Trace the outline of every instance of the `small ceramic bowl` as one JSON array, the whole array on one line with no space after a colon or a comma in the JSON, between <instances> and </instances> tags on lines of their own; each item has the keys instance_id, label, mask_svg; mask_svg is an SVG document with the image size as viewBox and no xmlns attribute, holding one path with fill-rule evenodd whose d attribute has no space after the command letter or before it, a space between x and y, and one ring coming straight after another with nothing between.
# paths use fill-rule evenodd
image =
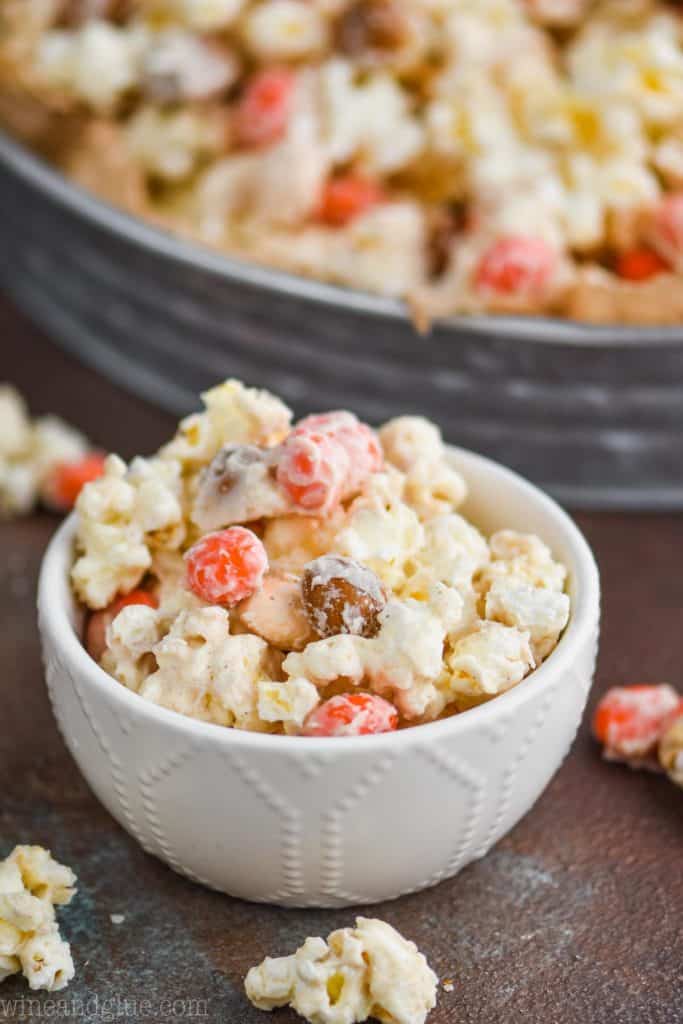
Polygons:
<instances>
[{"instance_id":1,"label":"small ceramic bowl","mask_svg":"<svg viewBox=\"0 0 683 1024\"><path fill-rule=\"evenodd\" d=\"M334 740L262 735L199 722L151 704L112 680L88 655L79 640L81 616L68 587L75 529L73 515L58 530L45 555L39 587L39 614L49 692L60 729L71 752L100 801L141 846L187 877L240 898L289 906L332 907L382 901L434 885L481 856L527 812L563 761L578 727L593 675L599 628L599 576L591 551L578 529L558 505L521 477L493 462L463 450L452 449L453 462L468 480L471 495L464 511L486 534L505 527L539 534L568 567L572 614L563 638L545 663L515 688L480 707L451 718L391 734Z\"/></svg>"}]
</instances>

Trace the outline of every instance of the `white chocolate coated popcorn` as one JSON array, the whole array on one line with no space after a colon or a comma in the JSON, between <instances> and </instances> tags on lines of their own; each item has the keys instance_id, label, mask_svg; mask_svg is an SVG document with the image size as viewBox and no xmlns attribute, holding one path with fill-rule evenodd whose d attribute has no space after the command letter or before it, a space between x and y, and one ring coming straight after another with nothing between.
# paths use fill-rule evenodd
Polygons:
<instances>
[{"instance_id":1,"label":"white chocolate coated popcorn","mask_svg":"<svg viewBox=\"0 0 683 1024\"><path fill-rule=\"evenodd\" d=\"M283 402L266 391L247 387L237 380L230 379L206 392L202 396L206 412L191 415L182 421L175 437L160 453L163 457L177 459L188 469L208 463L225 444L251 444L271 446L280 442L289 431L292 413Z\"/></svg>"},{"instance_id":2,"label":"white chocolate coated popcorn","mask_svg":"<svg viewBox=\"0 0 683 1024\"><path fill-rule=\"evenodd\" d=\"M262 681L257 684L258 698L258 714L261 720L267 722L282 722L285 726L292 725L301 728L306 717L319 703L320 697L316 687L306 679L293 678L284 682Z\"/></svg>"},{"instance_id":3,"label":"white chocolate coated popcorn","mask_svg":"<svg viewBox=\"0 0 683 1024\"><path fill-rule=\"evenodd\" d=\"M17 846L5 860L0 862L0 981L13 974L22 972L33 990L43 989L52 992L62 990L74 976L74 968L69 945L60 935L54 912L54 906L69 904L74 894L76 877L70 869L54 860L48 851L38 846Z\"/></svg>"},{"instance_id":4,"label":"white chocolate coated popcorn","mask_svg":"<svg viewBox=\"0 0 683 1024\"><path fill-rule=\"evenodd\" d=\"M405 939L392 926L380 920L358 917L354 928L341 929L329 935L327 940L311 937L291 956L266 959L248 972L245 982L246 993L252 1003L263 1011L289 1005L313 1024L359 1024L372 1016L388 1024L424 1024L427 1015L436 1003L437 978L415 944Z\"/></svg>"},{"instance_id":5,"label":"white chocolate coated popcorn","mask_svg":"<svg viewBox=\"0 0 683 1024\"><path fill-rule=\"evenodd\" d=\"M267 729L257 715L257 682L271 677L274 664L266 642L254 635L230 635L228 613L222 608L210 606L197 611L181 612L166 635L152 650L159 668L145 679L139 690L140 695L151 702L198 719L238 728Z\"/></svg>"},{"instance_id":6,"label":"white chocolate coated popcorn","mask_svg":"<svg viewBox=\"0 0 683 1024\"><path fill-rule=\"evenodd\" d=\"M472 632L459 639L446 658L450 674L448 689L454 694L461 693L466 695L495 694L503 692L520 682L535 665L528 632L487 620Z\"/></svg>"},{"instance_id":7,"label":"white chocolate coated popcorn","mask_svg":"<svg viewBox=\"0 0 683 1024\"><path fill-rule=\"evenodd\" d=\"M485 603L485 617L529 633L535 662L537 666L555 646L568 621L570 608L569 597L564 593L531 586L523 580L519 581L512 577L502 577L494 581L486 596Z\"/></svg>"},{"instance_id":8,"label":"white chocolate coated popcorn","mask_svg":"<svg viewBox=\"0 0 683 1024\"><path fill-rule=\"evenodd\" d=\"M25 514L31 511L40 497L50 502L46 487L50 474L59 463L75 460L85 455L89 446L84 436L56 416L43 416L31 422L25 402L17 391L9 385L1 385L0 390L0 517Z\"/></svg>"},{"instance_id":9,"label":"white chocolate coated popcorn","mask_svg":"<svg viewBox=\"0 0 683 1024\"><path fill-rule=\"evenodd\" d=\"M178 548L185 536L182 502L180 464L173 460L135 458L128 469L123 461L114 455L106 459L103 477L84 486L77 501L78 521L77 546L81 553L72 570L72 581L78 595L92 608L102 608L120 592L125 593L134 588L152 564L151 548Z\"/></svg>"}]
</instances>

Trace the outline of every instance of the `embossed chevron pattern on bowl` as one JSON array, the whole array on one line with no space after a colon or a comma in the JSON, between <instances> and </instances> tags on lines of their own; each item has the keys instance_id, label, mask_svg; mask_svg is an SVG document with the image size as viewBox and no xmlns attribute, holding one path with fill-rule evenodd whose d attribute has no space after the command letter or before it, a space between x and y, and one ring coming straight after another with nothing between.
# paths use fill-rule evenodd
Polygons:
<instances>
[{"instance_id":1,"label":"embossed chevron pattern on bowl","mask_svg":"<svg viewBox=\"0 0 683 1024\"><path fill-rule=\"evenodd\" d=\"M598 634L599 594L597 571L585 541L561 510L523 480L484 460L459 452L453 457L470 481L473 496L468 513L488 531L504 524L541 533L570 568L573 615L565 635L547 662L518 687L490 703L454 718L389 735L339 740L275 737L229 730L188 719L148 703L113 681L84 653L74 628L77 618L67 583L74 524L68 520L52 541L41 576L39 604L48 689L60 730L89 784L113 816L148 851L193 880L246 899L292 906L339 906L382 901L438 883L482 855L527 812L559 766L575 735L593 675Z\"/></svg>"}]
</instances>

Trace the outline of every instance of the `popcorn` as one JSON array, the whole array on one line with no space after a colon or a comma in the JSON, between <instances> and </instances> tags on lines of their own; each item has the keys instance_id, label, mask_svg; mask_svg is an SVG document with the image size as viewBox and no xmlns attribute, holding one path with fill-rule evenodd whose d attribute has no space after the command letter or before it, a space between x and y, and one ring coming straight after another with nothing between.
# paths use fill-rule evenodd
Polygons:
<instances>
[{"instance_id":1,"label":"popcorn","mask_svg":"<svg viewBox=\"0 0 683 1024\"><path fill-rule=\"evenodd\" d=\"M491 563L480 572L477 579L477 587L484 594L495 579L502 577L514 577L526 581L533 586L558 591L563 589L567 574L565 567L561 563L555 562L548 547L535 535L525 534L510 530L503 530L493 535L490 540Z\"/></svg>"},{"instance_id":2,"label":"popcorn","mask_svg":"<svg viewBox=\"0 0 683 1024\"><path fill-rule=\"evenodd\" d=\"M106 459L104 475L84 488L75 506L79 514L77 544L81 553L72 570L72 582L80 598L91 608L103 608L119 592L125 593L137 585L152 562L151 548L158 547L178 548L184 537L185 531L181 501L180 464L172 460L135 458L128 469L122 460L112 455Z\"/></svg>"},{"instance_id":3,"label":"popcorn","mask_svg":"<svg viewBox=\"0 0 683 1024\"><path fill-rule=\"evenodd\" d=\"M189 32L172 26L153 37L145 54L142 71L144 90L151 100L161 103L175 103L187 100L208 100L225 92L236 80L239 68L238 61L232 52L223 46L201 39ZM190 114L189 110L180 110L179 114Z\"/></svg>"},{"instance_id":4,"label":"popcorn","mask_svg":"<svg viewBox=\"0 0 683 1024\"><path fill-rule=\"evenodd\" d=\"M177 459L186 471L208 463L225 444L251 444L272 446L284 439L290 428L291 412L280 400L266 391L246 387L238 380L230 379L202 394L206 412L192 415L182 420L175 438L160 451L161 458Z\"/></svg>"},{"instance_id":5,"label":"popcorn","mask_svg":"<svg viewBox=\"0 0 683 1024\"><path fill-rule=\"evenodd\" d=\"M501 693L520 682L535 665L529 632L495 622L485 621L475 631L459 639L445 657L450 674L447 684L448 693L455 694L475 695Z\"/></svg>"},{"instance_id":6,"label":"popcorn","mask_svg":"<svg viewBox=\"0 0 683 1024\"><path fill-rule=\"evenodd\" d=\"M126 135L127 146L131 154L151 176L167 182L180 182L192 175L205 157L217 152L220 147L220 124L204 114L190 110L164 111L148 106L140 109L128 124Z\"/></svg>"},{"instance_id":7,"label":"popcorn","mask_svg":"<svg viewBox=\"0 0 683 1024\"><path fill-rule=\"evenodd\" d=\"M546 588L534 587L523 581L517 581L512 577L501 577L494 581L486 596L485 603L486 618L529 633L534 660L537 666L556 645L560 635L568 622L570 606L568 595L560 592L548 592Z\"/></svg>"},{"instance_id":8,"label":"popcorn","mask_svg":"<svg viewBox=\"0 0 683 1024\"><path fill-rule=\"evenodd\" d=\"M258 714L261 720L267 722L282 722L286 726L290 725L300 728L308 714L318 705L320 698L316 687L306 679L291 679L285 682L262 681L257 684L258 698Z\"/></svg>"},{"instance_id":9,"label":"popcorn","mask_svg":"<svg viewBox=\"0 0 683 1024\"><path fill-rule=\"evenodd\" d=\"M48 851L38 846L17 846L5 860L0 862L0 981L22 970L32 990L58 991L64 988L75 975L69 944L61 938L55 917L54 906L69 904L74 894L76 877L70 869L54 860Z\"/></svg>"},{"instance_id":10,"label":"popcorn","mask_svg":"<svg viewBox=\"0 0 683 1024\"><path fill-rule=\"evenodd\" d=\"M106 636L107 645L101 664L111 675L129 689L138 692L145 679L154 671L155 665L153 651L162 634L161 617L158 611L146 605L130 605L122 609L108 628Z\"/></svg>"},{"instance_id":11,"label":"popcorn","mask_svg":"<svg viewBox=\"0 0 683 1024\"><path fill-rule=\"evenodd\" d=\"M555 648L569 618L570 600L564 592L566 570L538 536L502 529L489 539L455 510L466 494L465 483L451 465L438 428L420 417L399 417L377 433L345 410L309 415L290 428L291 414L275 397L230 380L205 394L206 411L184 420L174 439L152 458L134 458L128 467L116 455L106 458L104 475L86 486L78 499L77 557L71 574L75 592L89 609L84 640L88 652L118 682L148 700L187 716L229 727L291 735L342 736L388 731L466 710L517 684ZM323 442L334 457L330 465L317 459Z\"/></svg>"},{"instance_id":12,"label":"popcorn","mask_svg":"<svg viewBox=\"0 0 683 1024\"><path fill-rule=\"evenodd\" d=\"M31 422L25 403L17 391L8 385L0 386L0 517L25 514L31 511L39 498L48 499L47 484L52 473L59 464L79 459L88 452L88 443L81 433L54 416L43 416Z\"/></svg>"},{"instance_id":13,"label":"popcorn","mask_svg":"<svg viewBox=\"0 0 683 1024\"><path fill-rule=\"evenodd\" d=\"M319 54L325 47L327 40L327 26L324 18L314 5L298 0L265 0L250 10L245 19L244 34L247 47L254 56L266 62L306 58Z\"/></svg>"},{"instance_id":14,"label":"popcorn","mask_svg":"<svg viewBox=\"0 0 683 1024\"><path fill-rule=\"evenodd\" d=\"M91 20L75 31L56 31L47 33L43 38L37 56L37 72L47 86L71 93L100 111L108 111L139 81L147 34L138 26L134 25L130 28L119 28L104 21Z\"/></svg>"},{"instance_id":15,"label":"popcorn","mask_svg":"<svg viewBox=\"0 0 683 1024\"><path fill-rule=\"evenodd\" d=\"M341 929L330 934L327 940L309 937L294 955L275 959L268 957L259 965L250 969L244 982L248 998L258 1009L269 1010L288 1004L307 1020L321 1024L352 1024L364 1021L371 1015L389 1024L424 1024L427 1014L436 1004L437 978L414 943L408 941L386 922L358 917L354 928Z\"/></svg>"},{"instance_id":16,"label":"popcorn","mask_svg":"<svg viewBox=\"0 0 683 1024\"><path fill-rule=\"evenodd\" d=\"M332 550L367 565L390 587L395 585L404 577L406 561L423 546L424 539L424 529L417 514L412 507L400 498L397 493L399 478L386 473L377 473L368 483L359 497L352 503L345 524L332 542Z\"/></svg>"},{"instance_id":17,"label":"popcorn","mask_svg":"<svg viewBox=\"0 0 683 1024\"><path fill-rule=\"evenodd\" d=\"M257 715L257 682L271 678L276 665L266 642L260 638L249 634L230 636L228 612L216 606L180 613L166 634L152 649L158 668L142 682L139 692L142 697L156 704L201 720L238 728L267 731L267 726Z\"/></svg>"}]
</instances>

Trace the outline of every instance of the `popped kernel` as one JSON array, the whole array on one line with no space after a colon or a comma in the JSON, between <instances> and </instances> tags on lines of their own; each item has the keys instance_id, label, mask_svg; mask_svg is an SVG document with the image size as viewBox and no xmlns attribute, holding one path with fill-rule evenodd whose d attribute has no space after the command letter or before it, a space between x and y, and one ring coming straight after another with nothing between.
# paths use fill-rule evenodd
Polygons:
<instances>
[{"instance_id":1,"label":"popped kernel","mask_svg":"<svg viewBox=\"0 0 683 1024\"><path fill-rule=\"evenodd\" d=\"M187 583L190 590L197 596L211 604L221 604L231 607L253 594L260 586L268 565L267 555L261 541L252 531L239 526L233 526L224 531L207 534L188 550L185 556L187 568Z\"/></svg>"},{"instance_id":2,"label":"popped kernel","mask_svg":"<svg viewBox=\"0 0 683 1024\"><path fill-rule=\"evenodd\" d=\"M293 955L279 958L266 957L262 963L250 969L245 980L245 990L250 1001L260 1009L269 1010L288 1005L313 1024L360 1024L372 1015L388 1024L423 1024L429 1011L435 1006L438 979L414 943L408 941L386 922L358 917L354 927L334 931L326 940L310 936Z\"/></svg>"},{"instance_id":3,"label":"popped kernel","mask_svg":"<svg viewBox=\"0 0 683 1024\"><path fill-rule=\"evenodd\" d=\"M68 985L75 973L69 944L61 937L55 914L55 907L69 904L75 892L76 877L71 869L53 859L49 851L39 846L17 846L5 860L0 862L0 982L11 975L22 972L32 990L60 991Z\"/></svg>"},{"instance_id":4,"label":"popped kernel","mask_svg":"<svg viewBox=\"0 0 683 1024\"><path fill-rule=\"evenodd\" d=\"M118 597L105 608L92 612L88 617L85 630L84 641L86 649L92 658L99 662L107 647L107 630L122 609L131 605L145 605L152 608L158 607L158 602L155 596L149 592L138 588L125 595Z\"/></svg>"}]
</instances>

